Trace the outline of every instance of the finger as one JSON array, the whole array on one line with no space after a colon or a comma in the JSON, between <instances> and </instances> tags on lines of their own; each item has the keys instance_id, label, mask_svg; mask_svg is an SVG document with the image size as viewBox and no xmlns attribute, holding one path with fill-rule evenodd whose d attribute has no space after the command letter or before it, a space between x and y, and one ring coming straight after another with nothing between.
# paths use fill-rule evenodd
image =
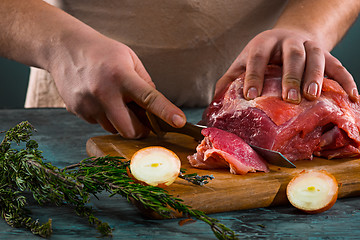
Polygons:
<instances>
[{"instance_id":1,"label":"finger","mask_svg":"<svg viewBox=\"0 0 360 240\"><path fill-rule=\"evenodd\" d=\"M100 111L97 111L97 109L96 104L92 103L91 105L92 105L94 109L91 111L86 111L88 105L86 104L83 105L83 111L79 111L78 113L74 113L76 116L92 124L97 124L101 125L102 128L109 132L113 133L117 133L117 131L110 122L109 122L104 113L100 113ZM70 112L68 108L66 109Z\"/></svg>"},{"instance_id":2,"label":"finger","mask_svg":"<svg viewBox=\"0 0 360 240\"><path fill-rule=\"evenodd\" d=\"M173 104L163 95L153 87L147 83L137 76L133 76L134 81L129 84L124 85L125 91L129 93L131 98L140 106L147 110L156 115L171 125L175 127L182 127L186 122L186 118L184 113L177 107Z\"/></svg>"},{"instance_id":3,"label":"finger","mask_svg":"<svg viewBox=\"0 0 360 240\"><path fill-rule=\"evenodd\" d=\"M126 105L120 97L118 98L113 97L108 103L105 108L106 116L109 122L109 123L106 123L106 120L103 119L102 123L107 127L109 125L105 125L110 123L119 133L119 134L125 138L131 139L135 139L140 138L144 136L148 133L148 129L139 121L132 111L130 111Z\"/></svg>"},{"instance_id":4,"label":"finger","mask_svg":"<svg viewBox=\"0 0 360 240\"><path fill-rule=\"evenodd\" d=\"M243 93L245 98L249 100L253 99L257 97L261 94L263 86L265 70L269 62L272 52L275 47L276 43L276 39L266 39L266 41L260 41L255 44L249 51L246 67L246 71L245 76Z\"/></svg>"},{"instance_id":5,"label":"finger","mask_svg":"<svg viewBox=\"0 0 360 240\"><path fill-rule=\"evenodd\" d=\"M350 99L355 102L359 102L359 96L357 87L352 76L341 63L341 62L330 54L331 53L326 52L325 55L325 71L326 75L335 80L342 86L345 91L349 96Z\"/></svg>"},{"instance_id":6,"label":"finger","mask_svg":"<svg viewBox=\"0 0 360 240\"><path fill-rule=\"evenodd\" d=\"M306 99L310 100L314 100L320 97L321 91L324 76L325 62L324 52L322 49L312 42L308 41L304 45L306 53L306 64L304 76L303 81L303 94Z\"/></svg>"},{"instance_id":7,"label":"finger","mask_svg":"<svg viewBox=\"0 0 360 240\"><path fill-rule=\"evenodd\" d=\"M105 114L101 114L100 116L97 116L97 120L96 120L98 124L102 126L102 128L109 132L114 134L118 132L114 126L112 124L107 118Z\"/></svg>"},{"instance_id":8,"label":"finger","mask_svg":"<svg viewBox=\"0 0 360 240\"><path fill-rule=\"evenodd\" d=\"M282 50L283 52L283 65L282 88L282 98L286 101L292 103L298 104L301 100L300 91L300 87L305 65L305 49L303 44L293 39L290 39L283 42Z\"/></svg>"},{"instance_id":9,"label":"finger","mask_svg":"<svg viewBox=\"0 0 360 240\"><path fill-rule=\"evenodd\" d=\"M95 124L99 122L92 116L96 116L99 111L98 105L95 103L91 101L88 100L90 99L84 99L81 105L76 105L75 107L70 105L67 105L65 106L67 111L82 119L91 124Z\"/></svg>"},{"instance_id":10,"label":"finger","mask_svg":"<svg viewBox=\"0 0 360 240\"><path fill-rule=\"evenodd\" d=\"M83 112L79 111L78 113L72 113L78 117L86 121L91 124L98 124L105 130L114 134L118 132L108 120L105 115L103 112L103 114L99 114L99 111L91 112L93 113L87 112ZM66 109L70 112L71 112L68 108ZM94 103L93 106L95 105ZM86 108L85 106L84 109Z\"/></svg>"}]
</instances>

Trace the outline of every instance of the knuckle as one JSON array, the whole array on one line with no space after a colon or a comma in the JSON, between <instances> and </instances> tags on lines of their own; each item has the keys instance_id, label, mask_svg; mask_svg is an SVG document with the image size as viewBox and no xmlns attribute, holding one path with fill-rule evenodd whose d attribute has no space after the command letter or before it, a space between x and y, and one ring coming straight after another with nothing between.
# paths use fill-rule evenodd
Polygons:
<instances>
[{"instance_id":1,"label":"knuckle","mask_svg":"<svg viewBox=\"0 0 360 240\"><path fill-rule=\"evenodd\" d=\"M250 62L255 63L260 61L265 58L265 54L262 51L258 50L254 52L253 52L251 56L250 57Z\"/></svg>"},{"instance_id":2,"label":"knuckle","mask_svg":"<svg viewBox=\"0 0 360 240\"><path fill-rule=\"evenodd\" d=\"M319 55L323 54L323 50L319 47L315 46L312 46L310 49L310 52L311 50L312 54Z\"/></svg>"},{"instance_id":3,"label":"knuckle","mask_svg":"<svg viewBox=\"0 0 360 240\"><path fill-rule=\"evenodd\" d=\"M102 62L98 67L98 68L101 72L101 74L107 78L111 79L115 79L119 77L121 77L121 72L119 66L116 64L111 63L107 62Z\"/></svg>"},{"instance_id":4,"label":"knuckle","mask_svg":"<svg viewBox=\"0 0 360 240\"><path fill-rule=\"evenodd\" d=\"M84 108L83 110L82 106L82 102L83 103L87 100L82 97L82 94L76 93L75 93L71 101L66 107L67 111L68 111L76 115L83 115Z\"/></svg>"},{"instance_id":5,"label":"knuckle","mask_svg":"<svg viewBox=\"0 0 360 240\"><path fill-rule=\"evenodd\" d=\"M231 76L234 79L238 77L239 77L240 74L246 71L246 64L244 64L244 61L239 62L235 63L234 61L234 67L233 65L231 70L230 72L229 70L227 75Z\"/></svg>"},{"instance_id":6,"label":"knuckle","mask_svg":"<svg viewBox=\"0 0 360 240\"><path fill-rule=\"evenodd\" d=\"M349 85L350 83L353 84L354 82L354 81L353 77L344 66L340 63L339 64L335 66L335 72L333 73L331 77L338 81L345 82L347 81Z\"/></svg>"},{"instance_id":7,"label":"knuckle","mask_svg":"<svg viewBox=\"0 0 360 240\"><path fill-rule=\"evenodd\" d=\"M161 101L161 96L163 96L156 91L157 90L151 89L149 90L144 92L142 95L140 100L141 100L147 110L149 110L155 114L159 117L165 119L170 119L171 113L171 108L168 102L169 101Z\"/></svg>"},{"instance_id":8,"label":"knuckle","mask_svg":"<svg viewBox=\"0 0 360 240\"><path fill-rule=\"evenodd\" d=\"M160 109L159 116L162 118L168 119L169 118L168 113L171 111L167 111L169 110L164 106L160 106Z\"/></svg>"},{"instance_id":9,"label":"knuckle","mask_svg":"<svg viewBox=\"0 0 360 240\"><path fill-rule=\"evenodd\" d=\"M310 75L313 77L311 78L318 79L322 79L324 77L324 73L321 69L320 71L320 68L315 68L311 70Z\"/></svg>"},{"instance_id":10,"label":"knuckle","mask_svg":"<svg viewBox=\"0 0 360 240\"><path fill-rule=\"evenodd\" d=\"M145 108L151 108L155 106L156 100L158 99L158 95L157 92L152 89L148 89L143 92L140 97L140 101L147 107Z\"/></svg>"},{"instance_id":11,"label":"knuckle","mask_svg":"<svg viewBox=\"0 0 360 240\"><path fill-rule=\"evenodd\" d=\"M315 42L311 41L306 41L304 44L305 48L308 50L315 52L322 53L323 51L321 47Z\"/></svg>"},{"instance_id":12,"label":"knuckle","mask_svg":"<svg viewBox=\"0 0 360 240\"><path fill-rule=\"evenodd\" d=\"M335 71L336 72L342 73L347 72L347 70L342 64L339 59L335 58L336 57L331 56L331 60L332 62L333 68Z\"/></svg>"},{"instance_id":13,"label":"knuckle","mask_svg":"<svg viewBox=\"0 0 360 240\"><path fill-rule=\"evenodd\" d=\"M67 111L89 122L93 122L91 121L95 117L99 115L101 111L100 106L94 99L87 95L82 94L78 94L73 97L73 98L66 106Z\"/></svg>"},{"instance_id":14,"label":"knuckle","mask_svg":"<svg viewBox=\"0 0 360 240\"><path fill-rule=\"evenodd\" d=\"M261 81L261 78L259 74L255 72L250 72L248 73L247 71L245 79L245 84L249 86L254 85L255 85Z\"/></svg>"},{"instance_id":15,"label":"knuckle","mask_svg":"<svg viewBox=\"0 0 360 240\"><path fill-rule=\"evenodd\" d=\"M293 48L290 48L289 54L291 58L297 59L301 59L305 57L305 53L304 50L296 47L291 47Z\"/></svg>"},{"instance_id":16,"label":"knuckle","mask_svg":"<svg viewBox=\"0 0 360 240\"><path fill-rule=\"evenodd\" d=\"M89 93L83 94L83 99L88 99L93 101L97 101L101 104L103 104L107 102L108 101L108 97L109 93L100 87L89 90Z\"/></svg>"},{"instance_id":17,"label":"knuckle","mask_svg":"<svg viewBox=\"0 0 360 240\"><path fill-rule=\"evenodd\" d=\"M259 81L260 77L260 75L256 72L246 72L246 81L250 82L254 82Z\"/></svg>"},{"instance_id":18,"label":"knuckle","mask_svg":"<svg viewBox=\"0 0 360 240\"><path fill-rule=\"evenodd\" d=\"M301 79L298 78L290 74L285 74L282 80L283 83L288 85L295 86L300 86L301 82Z\"/></svg>"},{"instance_id":19,"label":"knuckle","mask_svg":"<svg viewBox=\"0 0 360 240\"><path fill-rule=\"evenodd\" d=\"M88 87L88 94L94 96L101 96L103 91L101 86L100 85L98 81L94 81L96 82L91 82Z\"/></svg>"},{"instance_id":20,"label":"knuckle","mask_svg":"<svg viewBox=\"0 0 360 240\"><path fill-rule=\"evenodd\" d=\"M96 78L88 84L88 88L80 93L83 97L84 98L86 98L98 100L103 103L107 101L109 96L113 91L117 85L114 78L106 78L106 83L102 81L101 80L100 78Z\"/></svg>"},{"instance_id":21,"label":"knuckle","mask_svg":"<svg viewBox=\"0 0 360 240\"><path fill-rule=\"evenodd\" d=\"M164 103L162 104L157 106L158 111L160 119L161 118L166 119L170 119L171 113L172 112L170 106Z\"/></svg>"},{"instance_id":22,"label":"knuckle","mask_svg":"<svg viewBox=\"0 0 360 240\"><path fill-rule=\"evenodd\" d=\"M339 62L337 62L339 63L335 66L337 71L341 72L344 73L342 72L347 72L346 68Z\"/></svg>"}]
</instances>

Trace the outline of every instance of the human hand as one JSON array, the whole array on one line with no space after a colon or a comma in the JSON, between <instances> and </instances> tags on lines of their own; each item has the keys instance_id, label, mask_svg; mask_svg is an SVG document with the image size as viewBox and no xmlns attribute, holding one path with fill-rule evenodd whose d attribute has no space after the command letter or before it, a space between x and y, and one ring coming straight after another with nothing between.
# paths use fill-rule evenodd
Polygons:
<instances>
[{"instance_id":1,"label":"human hand","mask_svg":"<svg viewBox=\"0 0 360 240\"><path fill-rule=\"evenodd\" d=\"M145 136L149 131L140 121L132 111L128 108L127 103L134 102L143 108L155 114L173 126L180 127L184 125L186 120L184 113L156 90L153 82L139 59L133 51L128 47L121 43L105 37L97 33L92 39L92 36L84 40L71 39L69 45L63 47L55 55L52 59L49 70L53 77L57 86L58 90L64 101L68 111L73 113L91 123L98 123L106 130L113 133L119 132L124 138L139 138Z\"/></svg>"},{"instance_id":2,"label":"human hand","mask_svg":"<svg viewBox=\"0 0 360 240\"><path fill-rule=\"evenodd\" d=\"M263 85L265 68L269 64L279 64L283 66L282 89L282 98L286 101L293 103L301 103L301 92L305 98L309 100L315 100L320 96L324 74L338 82L349 95L350 99L354 101L358 101L358 91L353 78L349 72L341 65L340 61L331 55L328 51L324 50L318 42L314 41L304 32L286 29L274 29L260 33L250 41L224 75L217 83L216 88L215 95L221 92L229 83L237 78L242 73L246 71L244 85L244 95L247 100L253 99L261 95Z\"/></svg>"}]
</instances>

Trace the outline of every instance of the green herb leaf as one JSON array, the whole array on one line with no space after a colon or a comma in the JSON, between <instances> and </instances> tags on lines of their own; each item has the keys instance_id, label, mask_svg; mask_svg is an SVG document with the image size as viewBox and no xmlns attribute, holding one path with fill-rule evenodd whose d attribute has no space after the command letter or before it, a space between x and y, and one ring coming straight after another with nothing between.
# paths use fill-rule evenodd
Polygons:
<instances>
[{"instance_id":1,"label":"green herb leaf","mask_svg":"<svg viewBox=\"0 0 360 240\"><path fill-rule=\"evenodd\" d=\"M23 227L42 237L49 237L52 232L51 218L46 223L40 224L38 220L33 220L26 208L27 202L24 192L29 191L38 204L51 203L58 205L65 205L73 207L78 215L88 219L89 223L95 226L102 237L111 235L112 230L108 224L95 217L91 208L87 206L91 195L96 196L99 192L107 191L110 197L117 194L123 196L129 201L135 201L145 208L165 217L170 217L175 209L186 217L193 217L208 224L218 239L236 239L235 233L215 219L208 216L203 212L193 209L189 206L185 205L181 199L173 197L165 189L135 183L133 179L128 176L127 171L130 162L120 157L107 156L98 158L87 158L76 164L61 169L43 161L42 153L38 148L38 143L31 138L34 128L29 122L23 122L6 132L3 140L0 144L0 203L1 217L12 227ZM212 175L199 176L195 174L185 174L182 170L180 177L195 184L202 185L213 179ZM19 144L22 142L26 143L26 147L20 150L10 148L13 143Z\"/></svg>"}]
</instances>

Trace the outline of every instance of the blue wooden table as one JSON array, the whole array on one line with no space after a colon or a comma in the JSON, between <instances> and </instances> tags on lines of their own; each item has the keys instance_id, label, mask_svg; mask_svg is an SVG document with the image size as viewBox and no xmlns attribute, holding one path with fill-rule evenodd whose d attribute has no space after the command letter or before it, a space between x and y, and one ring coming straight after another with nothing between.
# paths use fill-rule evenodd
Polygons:
<instances>
[{"instance_id":1,"label":"blue wooden table","mask_svg":"<svg viewBox=\"0 0 360 240\"><path fill-rule=\"evenodd\" d=\"M349 198L345 199L339 199L331 209L323 213L315 215L304 214L289 206L256 209L215 214L211 215L238 233L240 239L360 239L360 198ZM0 110L0 131L6 130L25 120L30 121L37 130L33 138L38 142L46 160L59 167L63 167L78 162L87 157L85 143L90 137L108 134L97 125L91 125L70 114L63 109L22 109L20 110ZM171 239L175 240L186 239L216 239L207 224L198 221L194 223L182 226L178 225L178 219L164 220L152 220L143 218L138 210L122 198L117 196L110 198L104 193L98 199L92 198L91 202L97 216L102 220L108 222L113 229L113 239ZM29 208L32 212L34 218L38 218L42 223L52 218L53 228L53 234L51 239L98 239L99 235L95 229L87 223L85 219L77 216L72 208L49 206L39 207L32 203ZM0 239L42 239L23 229L10 228L1 217L0 219ZM184 109L189 121L196 122L201 118L202 109Z\"/></svg>"}]
</instances>

